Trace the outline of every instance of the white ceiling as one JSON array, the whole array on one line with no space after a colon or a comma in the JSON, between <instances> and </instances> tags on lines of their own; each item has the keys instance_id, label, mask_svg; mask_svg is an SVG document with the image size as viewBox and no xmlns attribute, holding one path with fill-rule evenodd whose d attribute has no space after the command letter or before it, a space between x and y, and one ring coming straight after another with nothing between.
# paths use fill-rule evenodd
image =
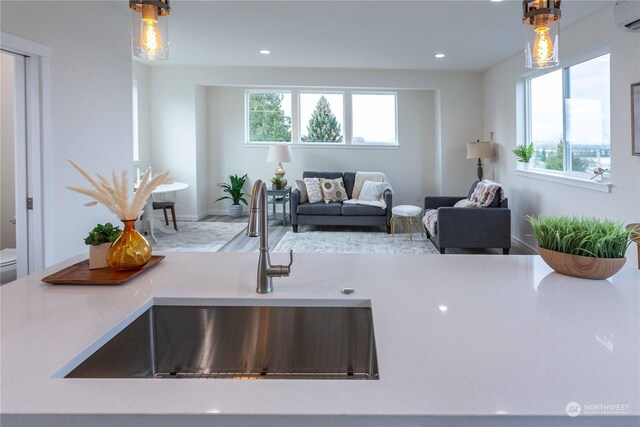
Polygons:
<instances>
[{"instance_id":1,"label":"white ceiling","mask_svg":"<svg viewBox=\"0 0 640 427\"><path fill-rule=\"evenodd\" d=\"M487 0L459 1L201 1L173 0L170 18L170 59L167 64L193 65L316 67L355 68L458 70L483 71L522 51L528 28L521 23L521 0L495 2ZM561 30L612 3L608 1L563 0ZM447 53L446 59L436 60L433 55L437 52ZM259 55L259 49L271 49L272 55Z\"/></svg>"}]
</instances>

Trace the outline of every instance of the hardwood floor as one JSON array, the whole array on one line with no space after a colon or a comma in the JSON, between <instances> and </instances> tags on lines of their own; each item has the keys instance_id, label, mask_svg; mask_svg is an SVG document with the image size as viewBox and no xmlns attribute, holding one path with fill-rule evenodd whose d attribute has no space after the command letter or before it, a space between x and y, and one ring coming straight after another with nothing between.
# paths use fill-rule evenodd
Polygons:
<instances>
[{"instance_id":1,"label":"hardwood floor","mask_svg":"<svg viewBox=\"0 0 640 427\"><path fill-rule=\"evenodd\" d=\"M219 250L219 252L258 252L259 238L255 238L247 237L244 233L240 233ZM303 233L307 231L351 231L374 232L385 232L379 227L356 227L334 226L313 226L299 225L299 232ZM282 220L271 220L268 227L269 239L269 245L272 250L288 231L292 231L292 227L289 222L286 226L282 226ZM447 254L502 254L502 249L447 249ZM229 216L208 216L201 220L209 222L222 222L247 223L248 219L246 215L240 218L232 218ZM511 254L520 255L526 255L526 253L514 245L511 250Z\"/></svg>"}]
</instances>

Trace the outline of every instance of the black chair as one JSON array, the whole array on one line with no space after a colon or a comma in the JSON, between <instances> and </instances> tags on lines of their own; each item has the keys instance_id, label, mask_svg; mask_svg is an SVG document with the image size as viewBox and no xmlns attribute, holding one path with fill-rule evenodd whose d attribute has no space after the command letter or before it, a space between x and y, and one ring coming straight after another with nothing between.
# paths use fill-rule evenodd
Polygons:
<instances>
[{"instance_id":1,"label":"black chair","mask_svg":"<svg viewBox=\"0 0 640 427\"><path fill-rule=\"evenodd\" d=\"M425 211L431 209L437 209L437 216L436 235L432 237L427 229L427 235L441 253L445 253L446 248L502 248L505 255L509 254L511 246L511 212L508 206L508 198L500 202L497 194L490 206L485 208L470 208L454 207L455 203L466 196L427 196L424 203ZM471 196L478 182L474 182L468 194L467 198Z\"/></svg>"},{"instance_id":2,"label":"black chair","mask_svg":"<svg viewBox=\"0 0 640 427\"><path fill-rule=\"evenodd\" d=\"M168 227L169 223L167 210L170 209L172 217L174 229L178 231L175 212L175 202L171 201L153 201L153 210L162 209L164 214L165 223Z\"/></svg>"}]
</instances>

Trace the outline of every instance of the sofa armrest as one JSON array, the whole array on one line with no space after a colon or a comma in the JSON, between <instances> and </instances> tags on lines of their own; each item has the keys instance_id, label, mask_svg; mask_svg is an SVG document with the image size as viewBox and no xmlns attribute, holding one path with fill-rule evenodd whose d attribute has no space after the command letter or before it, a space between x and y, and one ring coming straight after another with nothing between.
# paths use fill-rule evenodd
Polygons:
<instances>
[{"instance_id":1,"label":"sofa armrest","mask_svg":"<svg viewBox=\"0 0 640 427\"><path fill-rule=\"evenodd\" d=\"M291 198L291 203L290 207L291 209L290 215L291 213L291 218L292 224L298 224L297 206L300 204L300 190L296 188L296 189L292 191L290 196Z\"/></svg>"},{"instance_id":2,"label":"sofa armrest","mask_svg":"<svg viewBox=\"0 0 640 427\"><path fill-rule=\"evenodd\" d=\"M462 199L467 198L464 196L426 196L424 202L424 206L425 210L430 209L437 209L441 207L454 207L455 203Z\"/></svg>"},{"instance_id":3,"label":"sofa armrest","mask_svg":"<svg viewBox=\"0 0 640 427\"><path fill-rule=\"evenodd\" d=\"M386 225L390 227L391 221L393 203L392 201L393 195L393 191L389 189L388 189L384 191L383 196L387 207L386 214Z\"/></svg>"},{"instance_id":4,"label":"sofa armrest","mask_svg":"<svg viewBox=\"0 0 640 427\"><path fill-rule=\"evenodd\" d=\"M438 209L437 233L440 246L446 248L511 248L511 211L507 208L464 208L442 207Z\"/></svg>"}]
</instances>

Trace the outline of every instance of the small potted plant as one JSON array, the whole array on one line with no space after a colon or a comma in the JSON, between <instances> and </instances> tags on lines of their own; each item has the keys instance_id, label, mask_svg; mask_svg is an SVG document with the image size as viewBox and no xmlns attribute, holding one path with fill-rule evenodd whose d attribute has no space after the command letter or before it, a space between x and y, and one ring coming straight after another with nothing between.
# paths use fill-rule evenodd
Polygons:
<instances>
[{"instance_id":1,"label":"small potted plant","mask_svg":"<svg viewBox=\"0 0 640 427\"><path fill-rule=\"evenodd\" d=\"M107 260L107 253L111 245L120 235L122 231L119 226L115 227L110 223L107 223L103 225L99 224L90 231L88 236L84 240L85 244L90 246L90 254L89 261L90 269L95 269L108 267Z\"/></svg>"},{"instance_id":2,"label":"small potted plant","mask_svg":"<svg viewBox=\"0 0 640 427\"><path fill-rule=\"evenodd\" d=\"M539 247L538 251L543 260L558 273L576 277L591 279L605 279L617 273L624 265L626 261L625 255L630 242L631 229L625 229L622 223L606 219L602 220L594 218L540 216L538 217L528 216L527 220L531 224Z\"/></svg>"},{"instance_id":3,"label":"small potted plant","mask_svg":"<svg viewBox=\"0 0 640 427\"><path fill-rule=\"evenodd\" d=\"M276 176L271 179L272 187L273 190L282 190L284 186L283 180L280 176Z\"/></svg>"},{"instance_id":4,"label":"small potted plant","mask_svg":"<svg viewBox=\"0 0 640 427\"><path fill-rule=\"evenodd\" d=\"M243 176L233 175L229 175L229 183L219 183L218 186L224 190L222 191L230 195L218 198L216 202L227 199L231 200L232 204L230 207L230 216L233 218L238 218L242 216L242 208L241 203L248 205L246 198L247 194L242 191L247 179L247 173Z\"/></svg>"},{"instance_id":5,"label":"small potted plant","mask_svg":"<svg viewBox=\"0 0 640 427\"><path fill-rule=\"evenodd\" d=\"M534 156L535 151L533 143L529 144L525 144L517 145L513 152L515 154L517 161L523 165L523 169L528 170L531 168L531 162Z\"/></svg>"}]
</instances>

